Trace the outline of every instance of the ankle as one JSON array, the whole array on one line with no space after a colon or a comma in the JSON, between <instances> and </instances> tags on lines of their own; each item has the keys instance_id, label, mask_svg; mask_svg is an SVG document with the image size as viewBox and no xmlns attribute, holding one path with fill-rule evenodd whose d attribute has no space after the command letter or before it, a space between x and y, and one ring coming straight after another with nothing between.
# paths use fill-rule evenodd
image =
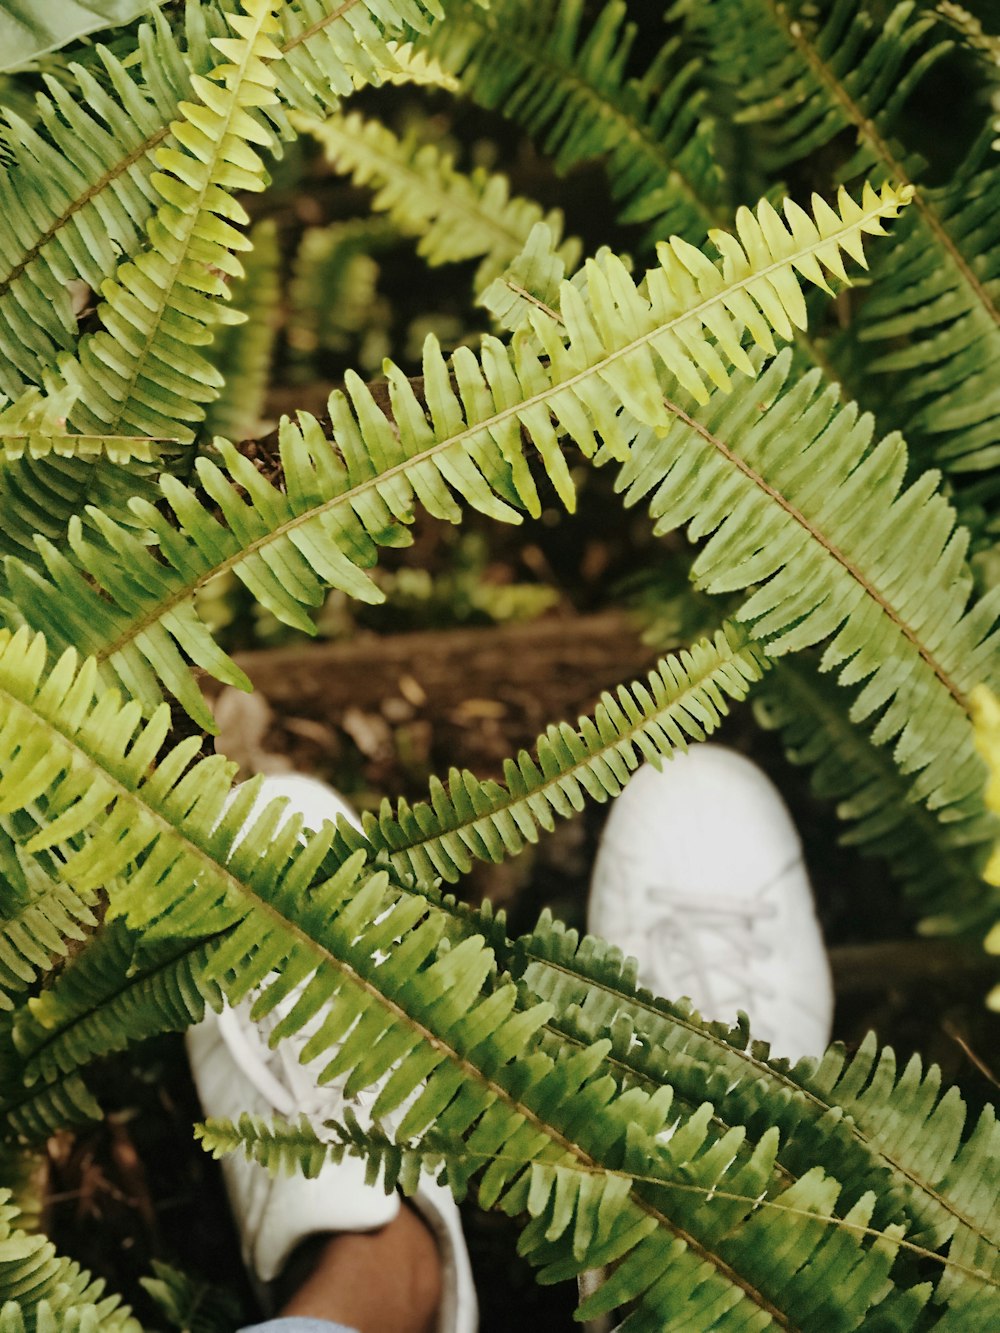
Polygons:
<instances>
[{"instance_id":1,"label":"ankle","mask_svg":"<svg viewBox=\"0 0 1000 1333\"><path fill-rule=\"evenodd\" d=\"M287 1279L281 1283L285 1291L298 1280L298 1284L281 1309L281 1314L327 1319L367 1333L433 1333L442 1293L442 1267L436 1241L420 1217L405 1204L396 1218L378 1231L342 1233L315 1238L298 1249L286 1271Z\"/></svg>"}]
</instances>

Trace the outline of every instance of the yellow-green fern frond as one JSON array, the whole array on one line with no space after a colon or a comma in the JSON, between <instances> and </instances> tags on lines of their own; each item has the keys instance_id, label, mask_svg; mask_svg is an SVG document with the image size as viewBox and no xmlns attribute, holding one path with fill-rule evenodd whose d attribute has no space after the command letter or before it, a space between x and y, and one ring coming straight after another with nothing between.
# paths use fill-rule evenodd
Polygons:
<instances>
[{"instance_id":1,"label":"yellow-green fern frond","mask_svg":"<svg viewBox=\"0 0 1000 1333\"><path fill-rule=\"evenodd\" d=\"M47 867L33 858L24 859L19 855L17 842L7 830L11 826L9 815L0 834L0 872L4 876L0 898L0 1011L14 1008L12 995L24 990L57 959L63 957L97 925L96 896L91 893L80 895L59 879L52 866Z\"/></svg>"},{"instance_id":2,"label":"yellow-green fern frond","mask_svg":"<svg viewBox=\"0 0 1000 1333\"><path fill-rule=\"evenodd\" d=\"M97 293L118 268L122 256L133 257L142 249L147 222L163 201L151 182L160 149L179 150L170 126L181 116L180 104L193 96L191 75L208 76L219 55L207 38L226 36L230 29L221 14L237 2L192 7L181 42L159 12L139 32L138 58L126 64L99 45L95 70L73 64L65 81L44 76L35 125L7 110L6 158L0 173L0 298L0 391L15 398L27 384L43 385L45 371L55 369L58 354L72 349L78 329L66 283L79 278ZM283 58L269 76L279 80L283 101L314 115L352 93L361 70L376 81L393 66L392 41L406 27L424 31L439 7L416 0L348 0L333 7L324 0L296 0L285 6L276 40ZM290 134L282 109L266 104L249 110L260 130L268 113L284 135Z\"/></svg>"},{"instance_id":3,"label":"yellow-green fern frond","mask_svg":"<svg viewBox=\"0 0 1000 1333\"><path fill-rule=\"evenodd\" d=\"M383 124L354 113L330 116L324 122L301 120L298 125L319 140L331 165L341 174L350 174L356 184L374 189L373 209L385 213L403 234L419 237L417 250L432 266L480 258L474 284L478 294L521 252L535 223L544 222L552 235L554 249L570 271L580 259L581 243L574 238L563 239L563 218L559 209L545 213L535 202L511 195L506 177L477 167L470 175L457 170L452 156L431 142L425 142L413 128L402 141Z\"/></svg>"},{"instance_id":4,"label":"yellow-green fern frond","mask_svg":"<svg viewBox=\"0 0 1000 1333\"><path fill-rule=\"evenodd\" d=\"M640 288L615 256L589 261L576 284L562 284L562 322L535 310L510 346L485 338L481 359L462 347L446 362L433 338L425 345L422 399L395 365L387 364L391 418L356 375L328 402L336 448L308 416L282 430L283 489L271 484L228 444L219 444L226 472L204 457L196 462L200 482L225 518L224 524L206 510L196 494L167 475L160 484L178 525L145 499L132 501L133 514L154 534L163 560L120 526L96 513L91 516L96 541L75 521L69 529L70 558L45 541L38 542L48 576L11 560L6 569L28 623L46 631L57 649L73 644L94 655L149 707L159 699L157 677L207 726L206 712L181 653L233 684L243 680L194 613L193 593L219 573L231 569L279 619L308 631L312 623L302 608L320 604L324 584L373 602L381 595L362 569L374 562L377 546L401 542L418 501L432 516L459 522L461 501L494 518L518 521L520 507L535 515L541 507L523 438L527 432L559 497L572 508L575 494L561 436L566 434L587 454L626 455L639 421L656 434L676 424L676 413L659 386L678 378L700 403L710 398L706 380L727 391L731 384L725 358L752 375L757 368L742 346L745 333L769 351L805 317L799 276L825 287L824 269L845 278L841 250L863 260L863 236L878 234L907 198L888 189L866 192L861 206L842 193L839 214L817 200L815 220L789 202L784 223L769 205L739 213L736 237L714 234L723 258L721 266L677 238L660 250L661 267L649 271Z\"/></svg>"},{"instance_id":5,"label":"yellow-green fern frond","mask_svg":"<svg viewBox=\"0 0 1000 1333\"><path fill-rule=\"evenodd\" d=\"M232 800L225 762L219 756L190 766L197 739L161 756L166 710L141 728L133 705L122 706L114 692L95 695L96 669L69 654L46 676L44 642L23 633L0 640L0 808L38 806L46 823L24 846L29 854L68 836L82 838L63 874L77 888L117 879L111 905L152 938L188 932L209 911L232 924L208 967L232 1005L252 996L255 1015L263 1018L300 985L300 996L286 1014L274 1014L276 1041L297 1031L322 1007L325 1021L305 1044L305 1059L319 1059L325 1080L345 1075L347 1095L381 1082L372 1110L376 1119L402 1109L396 1137L404 1142L429 1130L489 1160L475 1184L480 1205L534 1215L521 1245L545 1280L571 1277L587 1266L618 1259L614 1279L593 1306L635 1299L651 1322L734 1329L763 1315L798 1324L814 1306L816 1275L836 1270L843 1280L824 1284L856 1327L873 1305L889 1296L900 1231L894 1226L868 1229L874 1200L868 1195L847 1215L856 1227L805 1225L801 1212L830 1216L841 1188L818 1167L773 1194L789 1206L756 1216L753 1202L770 1183L779 1136L768 1134L748 1157L737 1153L743 1132L717 1133L709 1106L678 1118L670 1089L618 1088L605 1070L606 1040L554 1059L543 1047L539 1029L553 1013L546 1003L521 1008L516 985L494 975L494 958L481 937L470 935L442 949L447 914L355 856L325 879L321 870L334 832L330 825L303 840L298 816L281 825L282 803L273 803L247 828L259 784L245 784ZM558 1187L559 1167L596 1178L586 1195ZM715 1210L700 1205L713 1192L738 1196ZM683 1168L696 1195L670 1188ZM688 1316L711 1306L712 1322Z\"/></svg>"},{"instance_id":6,"label":"yellow-green fern frond","mask_svg":"<svg viewBox=\"0 0 1000 1333\"><path fill-rule=\"evenodd\" d=\"M211 342L213 325L240 318L220 303L230 297L227 280L243 275L236 253L251 246L240 228L248 218L235 193L262 190L267 176L256 147L268 148L272 138L251 112L278 101L268 63L278 58L276 4L269 0L242 0L244 13L228 17L234 36L212 40L224 59L208 77L193 75L192 86L198 101L181 103L182 118L170 126L176 146L157 149L158 171L150 181L162 201L148 228L149 246L120 266L114 278L104 283L98 313L104 328L82 339L75 360L63 359L60 369L79 394L71 419L78 430L193 435L189 424L203 419L202 404L216 397L222 380L197 349Z\"/></svg>"},{"instance_id":7,"label":"yellow-green fern frond","mask_svg":"<svg viewBox=\"0 0 1000 1333\"><path fill-rule=\"evenodd\" d=\"M181 99L190 93L189 74L169 27L160 20L143 43L141 64L127 68L114 54L99 46L97 70L72 65L73 89L47 76L37 102L37 121L33 125L7 110L5 141L9 155L0 175L0 391L16 398L27 384L42 385L45 372L55 368L58 353L71 349L78 328L67 283L80 279L95 291L116 270L122 253L132 254L142 246L144 226L153 208L151 145L161 141Z\"/></svg>"},{"instance_id":8,"label":"yellow-green fern frond","mask_svg":"<svg viewBox=\"0 0 1000 1333\"><path fill-rule=\"evenodd\" d=\"M413 85L435 89L441 89L457 94L460 90L460 83L442 65L423 51L416 49L414 41L402 42L392 42L388 43L392 56L392 66L383 72L383 83L400 86Z\"/></svg>"},{"instance_id":9,"label":"yellow-green fern frond","mask_svg":"<svg viewBox=\"0 0 1000 1333\"><path fill-rule=\"evenodd\" d=\"M28 389L15 401L0 408L0 469L4 460L15 461L27 456L34 459L55 455L62 458L93 459L104 458L118 465L134 461L152 463L181 445L177 437L153 439L147 436L126 436L111 434L85 435L67 430L66 419L73 406L75 395L73 389L65 388L48 398L37 389ZM10 541L10 531L5 536Z\"/></svg>"},{"instance_id":10,"label":"yellow-green fern frond","mask_svg":"<svg viewBox=\"0 0 1000 1333\"><path fill-rule=\"evenodd\" d=\"M0 1116L10 1129L22 1123L26 1099L23 1090L56 1084L94 1060L162 1031L182 1031L202 1018L207 1004L221 1005L219 986L209 978L208 962L225 932L213 937L205 920L196 936L146 941L118 917L105 923L86 950L65 969L50 987L30 999L14 1018L12 1032L19 1059L18 1076L0 1096Z\"/></svg>"}]
</instances>

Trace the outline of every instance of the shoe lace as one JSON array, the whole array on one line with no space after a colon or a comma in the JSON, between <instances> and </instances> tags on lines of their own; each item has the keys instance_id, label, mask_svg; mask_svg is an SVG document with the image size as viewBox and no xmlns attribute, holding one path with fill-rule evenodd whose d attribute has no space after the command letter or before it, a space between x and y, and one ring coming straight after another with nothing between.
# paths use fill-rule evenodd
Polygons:
<instances>
[{"instance_id":1,"label":"shoe lace","mask_svg":"<svg viewBox=\"0 0 1000 1333\"><path fill-rule=\"evenodd\" d=\"M777 917L778 905L771 897L772 890L796 863L790 860L750 897L726 895L722 892L682 893L667 883L646 881L637 886L642 902L635 914L637 930L631 942L645 973L661 987L666 983L674 996L688 995L698 1007L735 1018L736 1009L743 1008L754 1018L778 994L769 978L769 963L777 950L773 933L759 927Z\"/></svg>"}]
</instances>

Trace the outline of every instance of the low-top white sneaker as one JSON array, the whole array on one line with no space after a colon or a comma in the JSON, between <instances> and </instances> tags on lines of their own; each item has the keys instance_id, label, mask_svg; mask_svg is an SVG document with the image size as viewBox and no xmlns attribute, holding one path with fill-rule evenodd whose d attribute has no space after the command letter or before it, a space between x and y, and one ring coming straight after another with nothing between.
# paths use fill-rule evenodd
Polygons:
<instances>
[{"instance_id":1,"label":"low-top white sneaker","mask_svg":"<svg viewBox=\"0 0 1000 1333\"><path fill-rule=\"evenodd\" d=\"M704 1017L734 1022L739 1009L749 1014L751 1034L771 1043L773 1056L821 1055L829 1042L833 1007L831 977L797 831L776 788L755 764L735 752L716 745L698 744L664 764L661 773L649 765L641 767L615 802L605 827L593 873L587 927L639 961L641 983L668 999L690 998Z\"/></svg>"},{"instance_id":2,"label":"low-top white sneaker","mask_svg":"<svg viewBox=\"0 0 1000 1333\"><path fill-rule=\"evenodd\" d=\"M366 1112L377 1096L377 1087L349 1099L344 1092L345 1079L318 1086L315 1076L329 1060L328 1054L307 1065L298 1059L314 1025L270 1048L267 1037L295 999L294 993L259 1023L249 1020L250 1001L208 1016L187 1032L187 1051L205 1116L236 1120L243 1113L297 1120L304 1112L320 1133L323 1121L343 1121L345 1110L351 1110L362 1124L369 1122ZM258 1285L271 1283L282 1271L296 1246L309 1236L334 1232L375 1230L391 1222L400 1209L400 1197L365 1182L365 1164L355 1157L324 1165L315 1178L274 1176L239 1153L230 1153L221 1160L225 1184L240 1237L244 1261ZM442 1262L442 1300L438 1324L439 1333L476 1333L477 1305L471 1270L457 1207L449 1190L425 1178L411 1200L437 1240ZM249 820L253 820L270 800L287 796L286 818L297 812L312 830L342 814L358 827L357 816L335 792L317 780L298 775L282 775L266 779Z\"/></svg>"}]
</instances>

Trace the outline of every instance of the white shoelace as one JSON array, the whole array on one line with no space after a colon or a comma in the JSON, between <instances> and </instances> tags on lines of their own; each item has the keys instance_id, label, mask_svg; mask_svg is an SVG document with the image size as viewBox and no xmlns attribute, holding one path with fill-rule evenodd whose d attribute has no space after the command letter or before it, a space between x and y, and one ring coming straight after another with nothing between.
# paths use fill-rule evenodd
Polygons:
<instances>
[{"instance_id":1,"label":"white shoelace","mask_svg":"<svg viewBox=\"0 0 1000 1333\"><path fill-rule=\"evenodd\" d=\"M780 868L750 899L717 893L679 893L668 884L631 881L631 917L634 925L622 947L638 956L643 979L675 1000L686 994L696 1006L734 1020L738 1008L758 1019L777 993L768 979L766 964L774 955L778 941L758 927L778 917L778 906L769 895L797 863L797 857Z\"/></svg>"}]
</instances>

